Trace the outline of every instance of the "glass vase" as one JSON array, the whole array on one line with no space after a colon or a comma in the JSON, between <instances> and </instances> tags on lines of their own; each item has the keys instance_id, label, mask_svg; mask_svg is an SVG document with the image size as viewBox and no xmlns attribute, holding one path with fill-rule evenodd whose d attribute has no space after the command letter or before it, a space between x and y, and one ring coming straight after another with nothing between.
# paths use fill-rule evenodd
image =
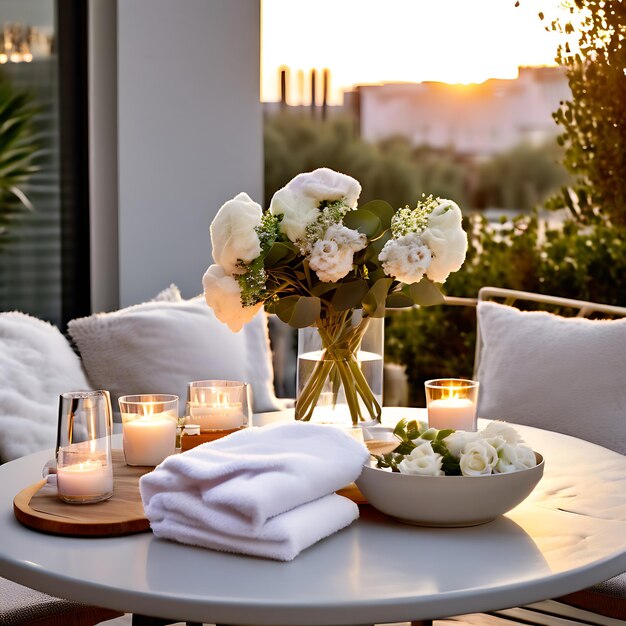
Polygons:
<instances>
[{"instance_id":1,"label":"glass vase","mask_svg":"<svg viewBox=\"0 0 626 626\"><path fill-rule=\"evenodd\" d=\"M380 421L382 402L384 334L384 318L365 317L360 309L335 313L318 320L315 326L298 330L298 347L296 419L347 426L366 426Z\"/></svg>"}]
</instances>

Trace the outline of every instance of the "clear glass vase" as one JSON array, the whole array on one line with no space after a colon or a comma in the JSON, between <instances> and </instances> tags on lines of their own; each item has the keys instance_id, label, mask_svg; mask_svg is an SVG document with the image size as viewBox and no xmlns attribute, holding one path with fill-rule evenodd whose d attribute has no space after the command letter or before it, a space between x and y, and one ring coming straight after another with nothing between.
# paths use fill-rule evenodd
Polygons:
<instances>
[{"instance_id":1,"label":"clear glass vase","mask_svg":"<svg viewBox=\"0 0 626 626\"><path fill-rule=\"evenodd\" d=\"M384 336L384 318L363 317L362 310L352 310L332 314L318 320L315 326L298 330L298 349L296 419L347 426L365 426L379 421L382 407Z\"/></svg>"}]
</instances>

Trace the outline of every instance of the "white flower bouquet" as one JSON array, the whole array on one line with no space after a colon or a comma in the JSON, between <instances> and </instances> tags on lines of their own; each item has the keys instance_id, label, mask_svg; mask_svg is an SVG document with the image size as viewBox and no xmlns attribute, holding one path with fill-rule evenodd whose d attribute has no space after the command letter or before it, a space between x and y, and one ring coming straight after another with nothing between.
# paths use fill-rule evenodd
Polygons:
<instances>
[{"instance_id":1,"label":"white flower bouquet","mask_svg":"<svg viewBox=\"0 0 626 626\"><path fill-rule=\"evenodd\" d=\"M531 468L537 465L536 455L514 428L504 422L494 421L481 431L471 432L429 428L425 422L401 420L394 429L394 434L400 443L392 452L382 455L375 455L378 467L405 474L436 476L477 476L512 472Z\"/></svg>"},{"instance_id":2,"label":"white flower bouquet","mask_svg":"<svg viewBox=\"0 0 626 626\"><path fill-rule=\"evenodd\" d=\"M467 237L461 226L462 212L454 202L430 196L421 198L413 208L394 209L385 201L374 201L357 208L361 187L356 180L346 175L323 168L296 177L274 195L266 212L243 192L222 205L211 226L214 264L209 267L203 278L205 298L219 319L237 333L263 306L294 328L316 326L322 339L324 353L296 401L296 419L309 420L326 381L332 379L334 393L343 386L353 423L380 418L381 408L361 371L356 352L371 317L384 317L386 306L400 307L441 303L444 299L435 283L443 283L450 273L460 269L466 255ZM352 314L355 309L363 310L359 322L354 322Z\"/></svg>"}]
</instances>

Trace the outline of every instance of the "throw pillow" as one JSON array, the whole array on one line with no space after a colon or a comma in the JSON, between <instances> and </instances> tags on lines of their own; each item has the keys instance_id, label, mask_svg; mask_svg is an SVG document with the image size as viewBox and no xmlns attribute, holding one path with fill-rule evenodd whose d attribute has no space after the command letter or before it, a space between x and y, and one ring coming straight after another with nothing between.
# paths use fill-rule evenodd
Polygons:
<instances>
[{"instance_id":1,"label":"throw pillow","mask_svg":"<svg viewBox=\"0 0 626 626\"><path fill-rule=\"evenodd\" d=\"M48 323L20 312L8 312L0 314L0 409L0 462L8 461L45 448L55 446L58 415L58 398L62 392L91 389L80 362L67 340L56 327Z\"/></svg>"},{"instance_id":2,"label":"throw pillow","mask_svg":"<svg viewBox=\"0 0 626 626\"><path fill-rule=\"evenodd\" d=\"M478 322L483 343L477 376L481 384L479 396L479 416L490 419L500 419L568 434L626 454L626 323L626 319L612 320L592 320L581 318L566 318L545 312L523 312L515 308L491 302L481 302L478 306Z\"/></svg>"},{"instance_id":3,"label":"throw pillow","mask_svg":"<svg viewBox=\"0 0 626 626\"><path fill-rule=\"evenodd\" d=\"M239 380L251 383L253 393L253 408L255 412L270 411L280 408L273 392L273 372L270 358L266 314L262 311L239 333L233 333L217 319L202 297L189 300L149 302L132 306L115 312L95 314L89 317L73 320L69 323L68 330L79 350L90 379L99 387L111 391L115 413L119 411L117 400L122 395L144 393L171 393L179 396L181 415L184 408L187 383L196 380L212 379Z\"/></svg>"}]
</instances>

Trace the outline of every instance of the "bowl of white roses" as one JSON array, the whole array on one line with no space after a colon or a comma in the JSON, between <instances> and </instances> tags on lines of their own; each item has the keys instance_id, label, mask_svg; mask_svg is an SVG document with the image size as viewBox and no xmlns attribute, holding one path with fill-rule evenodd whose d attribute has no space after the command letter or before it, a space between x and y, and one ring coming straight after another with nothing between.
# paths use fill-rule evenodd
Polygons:
<instances>
[{"instance_id":1,"label":"bowl of white roses","mask_svg":"<svg viewBox=\"0 0 626 626\"><path fill-rule=\"evenodd\" d=\"M452 527L472 526L488 522L511 510L529 496L543 475L544 465L543 457L531 449L513 427L503 422L492 422L480 432L430 429L425 422L400 420L393 432L398 444L393 451L379 455L372 455L372 461L364 466L363 471L356 484L369 503L378 510L402 522L425 526Z\"/></svg>"}]
</instances>

